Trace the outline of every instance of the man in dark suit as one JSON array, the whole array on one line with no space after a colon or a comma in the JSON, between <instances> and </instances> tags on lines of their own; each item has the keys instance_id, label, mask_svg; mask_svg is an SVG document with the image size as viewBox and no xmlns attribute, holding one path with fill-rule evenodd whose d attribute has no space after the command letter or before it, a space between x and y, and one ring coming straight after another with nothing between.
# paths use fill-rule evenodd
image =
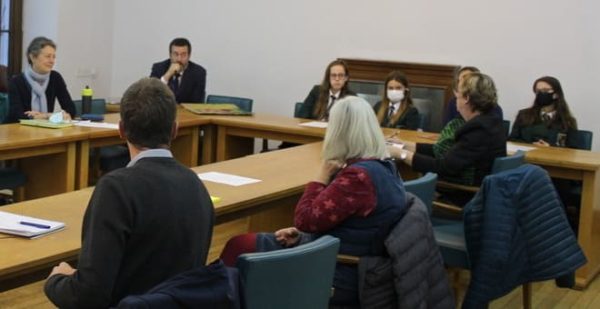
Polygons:
<instances>
[{"instance_id":1,"label":"man in dark suit","mask_svg":"<svg viewBox=\"0 0 600 309\"><path fill-rule=\"evenodd\" d=\"M206 76L206 70L201 66L189 60L191 55L191 44L186 38L175 38L169 45L170 58L152 65L151 77L159 78L164 83L168 85L175 95L177 103L199 103L204 102L205 98Z\"/></svg>"}]
</instances>

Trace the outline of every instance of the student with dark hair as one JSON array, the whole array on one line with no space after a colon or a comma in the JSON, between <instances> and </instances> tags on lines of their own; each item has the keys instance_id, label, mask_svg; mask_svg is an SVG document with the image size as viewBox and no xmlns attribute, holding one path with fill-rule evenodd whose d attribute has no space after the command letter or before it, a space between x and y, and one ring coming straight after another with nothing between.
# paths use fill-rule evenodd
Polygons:
<instances>
[{"instance_id":1,"label":"student with dark hair","mask_svg":"<svg viewBox=\"0 0 600 309\"><path fill-rule=\"evenodd\" d=\"M578 142L576 137L577 125L576 120L571 113L565 98L563 90L558 79L550 76L545 76L537 79L533 85L533 90L535 98L532 106L519 111L514 123L509 139L512 141L531 143L541 146L552 146L578 148Z\"/></svg>"},{"instance_id":2,"label":"student with dark hair","mask_svg":"<svg viewBox=\"0 0 600 309\"><path fill-rule=\"evenodd\" d=\"M145 78L130 86L121 99L119 133L127 142L132 161L124 168L116 170L102 177L96 185L83 219L81 250L76 270L64 261L54 268L45 283L45 294L59 308L106 308L114 306L124 297L134 294L141 294L172 276L205 264L210 245L214 220L214 210L208 192L195 173L175 160L169 148L177 131L175 99L168 87L155 78Z\"/></svg>"},{"instance_id":3,"label":"student with dark hair","mask_svg":"<svg viewBox=\"0 0 600 309\"><path fill-rule=\"evenodd\" d=\"M336 101L348 95L355 95L355 93L348 89L349 73L348 66L344 60L334 60L327 67L321 84L313 87L303 104L300 113L299 118L305 118L328 121L329 111Z\"/></svg>"},{"instance_id":4,"label":"student with dark hair","mask_svg":"<svg viewBox=\"0 0 600 309\"><path fill-rule=\"evenodd\" d=\"M48 119L54 110L55 104L57 98L63 111L63 117L68 120L75 117L75 106L67 89L66 84L62 76L58 72L53 70L56 56L56 44L50 39L43 37L37 37L32 40L27 49L27 57L29 65L24 72L11 78L9 82L9 113L4 122L16 122L20 119L26 119L30 118L39 119Z\"/></svg>"},{"instance_id":5,"label":"student with dark hair","mask_svg":"<svg viewBox=\"0 0 600 309\"><path fill-rule=\"evenodd\" d=\"M163 83L167 84L175 95L177 103L201 103L205 101L206 75L206 70L201 66L191 61L190 58L192 49L189 41L184 38L174 38L169 45L169 59L153 64L150 77L159 78Z\"/></svg>"},{"instance_id":6,"label":"student with dark hair","mask_svg":"<svg viewBox=\"0 0 600 309\"><path fill-rule=\"evenodd\" d=\"M419 129L419 113L413 104L410 89L409 81L405 74L399 71L392 71L386 78L384 85L384 91L382 100L374 105L374 109L381 127L408 129L413 130Z\"/></svg>"}]
</instances>

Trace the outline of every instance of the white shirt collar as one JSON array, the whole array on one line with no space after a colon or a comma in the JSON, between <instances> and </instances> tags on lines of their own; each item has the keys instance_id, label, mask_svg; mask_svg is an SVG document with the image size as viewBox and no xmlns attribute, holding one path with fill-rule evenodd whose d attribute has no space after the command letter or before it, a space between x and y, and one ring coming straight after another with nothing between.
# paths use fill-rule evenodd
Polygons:
<instances>
[{"instance_id":1,"label":"white shirt collar","mask_svg":"<svg viewBox=\"0 0 600 309\"><path fill-rule=\"evenodd\" d=\"M130 167L136 164L139 160L143 158L158 157L165 157L172 158L173 156L170 150L166 149L163 149L157 148L155 149L151 149L145 150L141 152L132 159L131 160L127 165L127 167Z\"/></svg>"}]
</instances>

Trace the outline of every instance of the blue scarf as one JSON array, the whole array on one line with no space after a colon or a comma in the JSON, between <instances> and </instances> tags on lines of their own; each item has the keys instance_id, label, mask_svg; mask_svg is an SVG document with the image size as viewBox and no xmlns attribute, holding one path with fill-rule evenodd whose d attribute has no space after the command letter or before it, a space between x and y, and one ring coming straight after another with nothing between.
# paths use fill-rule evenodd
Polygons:
<instances>
[{"instance_id":1,"label":"blue scarf","mask_svg":"<svg viewBox=\"0 0 600 309\"><path fill-rule=\"evenodd\" d=\"M31 66L28 66L24 74L25 77L30 86L32 91L31 100L31 110L46 113L48 112L48 105L46 96L45 92L49 83L50 73L44 74L40 74L32 70Z\"/></svg>"}]
</instances>

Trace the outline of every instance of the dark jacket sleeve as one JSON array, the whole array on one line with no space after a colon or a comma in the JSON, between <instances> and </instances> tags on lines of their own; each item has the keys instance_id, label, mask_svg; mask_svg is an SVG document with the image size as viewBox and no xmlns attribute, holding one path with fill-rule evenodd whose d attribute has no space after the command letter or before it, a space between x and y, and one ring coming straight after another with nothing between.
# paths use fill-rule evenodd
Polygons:
<instances>
[{"instance_id":1,"label":"dark jacket sleeve","mask_svg":"<svg viewBox=\"0 0 600 309\"><path fill-rule=\"evenodd\" d=\"M373 109L376 115L378 114L382 101L378 101L373 107Z\"/></svg>"},{"instance_id":2,"label":"dark jacket sleeve","mask_svg":"<svg viewBox=\"0 0 600 309\"><path fill-rule=\"evenodd\" d=\"M12 123L16 122L20 119L25 119L29 118L23 113L27 110L30 110L31 98L31 90L28 86L22 74L12 77L9 81L9 94L8 98L9 106L9 112L4 122L7 123Z\"/></svg>"},{"instance_id":3,"label":"dark jacket sleeve","mask_svg":"<svg viewBox=\"0 0 600 309\"><path fill-rule=\"evenodd\" d=\"M460 136L453 147L449 150L445 156L437 159L431 156L422 154L417 151L414 155L412 165L414 170L421 172L433 172L437 173L441 176L449 176L458 175L466 168L473 165L473 161L481 157L481 154L487 152L487 143L482 142L489 138L485 130L481 128L474 127ZM417 150L421 149L417 146Z\"/></svg>"},{"instance_id":4,"label":"dark jacket sleeve","mask_svg":"<svg viewBox=\"0 0 600 309\"><path fill-rule=\"evenodd\" d=\"M55 275L47 279L44 289L47 297L59 308L106 308L110 306L113 287L117 277L122 257L126 249L126 241L132 225L133 217L132 211L125 206L125 195L118 193L122 190L117 188L118 184L106 178L98 184L94 191L84 218L82 236L82 244L77 271L72 275Z\"/></svg>"},{"instance_id":5,"label":"dark jacket sleeve","mask_svg":"<svg viewBox=\"0 0 600 309\"><path fill-rule=\"evenodd\" d=\"M419 114L418 110L414 107L411 107L400 120L396 125L395 127L398 128L404 129L417 130L419 127L420 121Z\"/></svg>"},{"instance_id":6,"label":"dark jacket sleeve","mask_svg":"<svg viewBox=\"0 0 600 309\"><path fill-rule=\"evenodd\" d=\"M304 101L298 117L300 118L315 119L313 115L313 111L318 100L319 96L319 91L320 87L319 85L315 85L311 90L310 92Z\"/></svg>"},{"instance_id":7,"label":"dark jacket sleeve","mask_svg":"<svg viewBox=\"0 0 600 309\"><path fill-rule=\"evenodd\" d=\"M207 73L205 69L200 66L196 66L194 74L195 84L193 88L193 92L191 98L191 102L200 103L205 102L205 98L206 80ZM185 73L184 76L185 79Z\"/></svg>"},{"instance_id":8,"label":"dark jacket sleeve","mask_svg":"<svg viewBox=\"0 0 600 309\"><path fill-rule=\"evenodd\" d=\"M522 110L518 112L518 113L513 124L508 140L510 141L521 142L527 142L523 139L521 131L523 127L522 124L523 110Z\"/></svg>"},{"instance_id":9,"label":"dark jacket sleeve","mask_svg":"<svg viewBox=\"0 0 600 309\"><path fill-rule=\"evenodd\" d=\"M75 106L69 93L65 82L61 75L57 71L52 71L51 78L54 78L54 84L56 96L62 109L70 114L72 118L75 118L76 112ZM54 102L49 102L52 106Z\"/></svg>"},{"instance_id":10,"label":"dark jacket sleeve","mask_svg":"<svg viewBox=\"0 0 600 309\"><path fill-rule=\"evenodd\" d=\"M162 62L158 62L153 64L151 70L150 77L161 78L164 74L166 70L164 66L164 61Z\"/></svg>"}]
</instances>

